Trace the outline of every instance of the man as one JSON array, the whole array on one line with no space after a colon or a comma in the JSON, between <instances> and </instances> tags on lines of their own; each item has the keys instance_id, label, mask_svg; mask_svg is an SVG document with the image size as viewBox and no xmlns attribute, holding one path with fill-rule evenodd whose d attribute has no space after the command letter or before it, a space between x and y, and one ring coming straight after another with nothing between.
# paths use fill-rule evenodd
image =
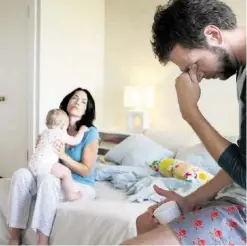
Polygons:
<instances>
[{"instance_id":1,"label":"man","mask_svg":"<svg viewBox=\"0 0 247 246\"><path fill-rule=\"evenodd\" d=\"M159 6L156 12L152 29L153 38L152 43L153 51L163 65L170 60L181 68L182 73L176 80L176 90L181 113L183 117L198 135L209 152L214 158L222 169L209 183L201 187L193 193L186 197L182 197L174 192L166 191L154 186L157 193L163 196L168 200L173 200L177 202L183 214L181 218L175 220L167 225L159 225L152 212L163 203L150 207L147 212L139 216L137 220L137 226L138 236L123 243L124 244L173 244L190 245L195 244L199 245L232 244L241 245L246 243L246 234L245 230L246 222L246 198L245 194L246 184L246 52L246 36L245 29L237 26L236 17L230 8L225 4L217 0L172 0L165 6ZM208 79L217 78L225 80L237 73L237 86L240 111L240 136L237 145L230 142L220 135L204 117L198 106L200 95L200 83L203 78Z\"/></svg>"}]
</instances>

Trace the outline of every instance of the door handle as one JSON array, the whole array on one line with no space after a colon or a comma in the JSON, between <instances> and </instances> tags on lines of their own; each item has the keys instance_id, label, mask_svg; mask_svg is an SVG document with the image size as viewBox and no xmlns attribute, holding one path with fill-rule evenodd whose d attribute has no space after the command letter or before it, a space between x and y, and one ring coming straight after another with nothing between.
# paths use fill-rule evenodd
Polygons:
<instances>
[{"instance_id":1,"label":"door handle","mask_svg":"<svg viewBox=\"0 0 247 246\"><path fill-rule=\"evenodd\" d=\"M2 96L0 96L0 103L3 102L7 101L6 100L6 97Z\"/></svg>"}]
</instances>

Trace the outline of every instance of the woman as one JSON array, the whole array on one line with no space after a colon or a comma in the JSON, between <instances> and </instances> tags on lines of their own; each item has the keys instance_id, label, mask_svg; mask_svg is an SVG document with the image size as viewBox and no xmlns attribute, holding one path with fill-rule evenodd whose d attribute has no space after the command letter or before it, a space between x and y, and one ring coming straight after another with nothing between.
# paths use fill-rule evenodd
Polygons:
<instances>
[{"instance_id":1,"label":"woman","mask_svg":"<svg viewBox=\"0 0 247 246\"><path fill-rule=\"evenodd\" d=\"M9 244L20 244L20 233L21 229L26 229L29 215L32 197L36 195L36 202L33 215L31 227L37 231L38 235L38 245L48 244L49 237L51 232L58 202L64 201L64 196L62 192L59 180L52 175L45 175L36 181L27 167L16 171L12 177L10 195L10 203L8 223L10 230L10 235ZM94 100L88 90L78 88L66 96L62 101L59 108L63 110L68 114L70 121L68 132L72 136L76 134L81 125L86 125L89 129L82 141L79 145L65 148L61 143L55 143L53 148L57 149L61 160L71 171L76 189L81 190L83 199L94 199L96 194L93 186L95 181L94 174L94 165L97 157L98 147L98 141L99 137L97 129L92 125L95 118L95 105Z\"/></svg>"}]
</instances>

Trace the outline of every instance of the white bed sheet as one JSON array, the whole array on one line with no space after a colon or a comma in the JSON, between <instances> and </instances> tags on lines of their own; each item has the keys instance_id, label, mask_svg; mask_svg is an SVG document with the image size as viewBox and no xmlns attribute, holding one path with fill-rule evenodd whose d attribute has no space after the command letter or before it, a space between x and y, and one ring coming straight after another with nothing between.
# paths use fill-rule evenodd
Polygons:
<instances>
[{"instance_id":1,"label":"white bed sheet","mask_svg":"<svg viewBox=\"0 0 247 246\"><path fill-rule=\"evenodd\" d=\"M51 244L90 244L113 245L119 244L123 241L136 235L136 217L146 210L150 203L131 203L126 200L126 196L123 191L114 189L109 182L97 182L96 187L97 193L97 197L95 201L79 201L72 203L63 204L59 207L53 229L51 239Z\"/></svg>"},{"instance_id":2,"label":"white bed sheet","mask_svg":"<svg viewBox=\"0 0 247 246\"><path fill-rule=\"evenodd\" d=\"M84 201L80 200L72 203L67 202L60 205L58 209L51 236L50 244L58 244L63 245L67 244L82 245L86 244L109 245L115 245L120 243L123 241L136 235L136 225L135 223L137 216L144 212L151 203L150 202L142 203L131 203L127 201L126 196L123 191L114 189L110 183L106 182L96 182L97 197L95 201ZM0 244L7 244L8 234L6 223L7 211L7 202L4 206L1 202L0 211ZM0 199L3 201L7 201L8 192L10 180L0 180ZM34 231L29 229L25 232L23 244L36 244L36 237Z\"/></svg>"}]
</instances>

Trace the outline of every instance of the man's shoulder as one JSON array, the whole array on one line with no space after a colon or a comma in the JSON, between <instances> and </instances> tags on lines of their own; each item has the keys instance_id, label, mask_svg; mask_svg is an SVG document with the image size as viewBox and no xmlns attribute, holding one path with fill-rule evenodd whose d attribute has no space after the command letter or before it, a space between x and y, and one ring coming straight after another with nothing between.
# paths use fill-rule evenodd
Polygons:
<instances>
[{"instance_id":1,"label":"man's shoulder","mask_svg":"<svg viewBox=\"0 0 247 246\"><path fill-rule=\"evenodd\" d=\"M246 102L246 65L241 65L243 66L240 66L237 72L236 76L237 84L237 88L238 100L245 104Z\"/></svg>"},{"instance_id":2,"label":"man's shoulder","mask_svg":"<svg viewBox=\"0 0 247 246\"><path fill-rule=\"evenodd\" d=\"M246 80L246 64L244 64L240 66L237 70L236 76L237 82L240 80L242 81Z\"/></svg>"}]
</instances>

